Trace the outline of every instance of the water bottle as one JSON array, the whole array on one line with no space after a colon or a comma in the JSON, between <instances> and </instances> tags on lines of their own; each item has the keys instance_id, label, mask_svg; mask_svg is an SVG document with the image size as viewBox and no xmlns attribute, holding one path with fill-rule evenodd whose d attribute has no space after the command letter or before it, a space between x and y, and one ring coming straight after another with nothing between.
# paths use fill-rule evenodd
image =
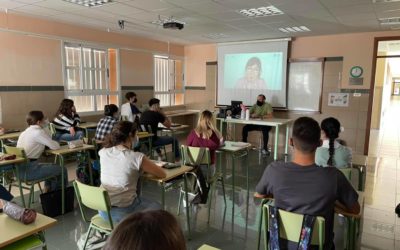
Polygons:
<instances>
[{"instance_id":1,"label":"water bottle","mask_svg":"<svg viewBox=\"0 0 400 250\"><path fill-rule=\"evenodd\" d=\"M248 120L250 119L250 114L249 109L246 109L245 114L245 119Z\"/></svg>"},{"instance_id":2,"label":"water bottle","mask_svg":"<svg viewBox=\"0 0 400 250\"><path fill-rule=\"evenodd\" d=\"M246 116L245 112L246 114L245 110L242 109L241 112L241 119L244 120L245 118L245 114Z\"/></svg>"}]
</instances>

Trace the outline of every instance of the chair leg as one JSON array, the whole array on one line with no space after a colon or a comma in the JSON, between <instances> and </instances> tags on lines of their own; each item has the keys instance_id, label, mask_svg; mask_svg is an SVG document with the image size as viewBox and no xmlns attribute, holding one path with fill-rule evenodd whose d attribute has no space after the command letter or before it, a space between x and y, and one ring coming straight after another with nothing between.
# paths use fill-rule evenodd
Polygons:
<instances>
[{"instance_id":1,"label":"chair leg","mask_svg":"<svg viewBox=\"0 0 400 250\"><path fill-rule=\"evenodd\" d=\"M226 200L225 189L224 182L224 178L221 176L219 179L220 183L221 182L223 194L224 201L225 207L226 205Z\"/></svg>"},{"instance_id":2,"label":"chair leg","mask_svg":"<svg viewBox=\"0 0 400 250\"><path fill-rule=\"evenodd\" d=\"M182 203L183 197L182 187L179 192L179 196L178 205L177 215L180 215Z\"/></svg>"},{"instance_id":3,"label":"chair leg","mask_svg":"<svg viewBox=\"0 0 400 250\"><path fill-rule=\"evenodd\" d=\"M28 203L29 201L28 206L29 209L32 202L33 203L32 197L33 199L34 197L33 198L34 194L34 185L31 185L30 189L29 198Z\"/></svg>"},{"instance_id":4,"label":"chair leg","mask_svg":"<svg viewBox=\"0 0 400 250\"><path fill-rule=\"evenodd\" d=\"M92 229L92 224L90 224L88 231L86 235L84 244L83 249L84 250L86 249L86 246Z\"/></svg>"},{"instance_id":5,"label":"chair leg","mask_svg":"<svg viewBox=\"0 0 400 250\"><path fill-rule=\"evenodd\" d=\"M43 194L43 192L40 182L38 184L40 191L41 194Z\"/></svg>"},{"instance_id":6,"label":"chair leg","mask_svg":"<svg viewBox=\"0 0 400 250\"><path fill-rule=\"evenodd\" d=\"M212 202L213 197L214 197L215 188L216 184L215 186L215 181L213 181L210 187L210 190L208 196L208 219L207 223L209 224L210 220L210 214Z\"/></svg>"}]
</instances>

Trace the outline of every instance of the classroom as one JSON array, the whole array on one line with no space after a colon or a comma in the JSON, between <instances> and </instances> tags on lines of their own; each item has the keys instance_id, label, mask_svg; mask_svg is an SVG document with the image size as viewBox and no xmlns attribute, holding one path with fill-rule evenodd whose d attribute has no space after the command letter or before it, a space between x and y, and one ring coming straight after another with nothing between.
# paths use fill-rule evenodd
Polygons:
<instances>
[{"instance_id":1,"label":"classroom","mask_svg":"<svg viewBox=\"0 0 400 250\"><path fill-rule=\"evenodd\" d=\"M400 0L0 0L0 249L135 249L162 250L265 249L400 249L400 183L400 117Z\"/></svg>"}]
</instances>

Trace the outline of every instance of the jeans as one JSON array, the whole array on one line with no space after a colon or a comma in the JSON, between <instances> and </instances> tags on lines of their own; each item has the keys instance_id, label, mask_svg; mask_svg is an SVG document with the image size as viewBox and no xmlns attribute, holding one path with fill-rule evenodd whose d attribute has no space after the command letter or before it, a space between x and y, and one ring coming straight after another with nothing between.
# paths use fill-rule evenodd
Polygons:
<instances>
[{"instance_id":1,"label":"jeans","mask_svg":"<svg viewBox=\"0 0 400 250\"><path fill-rule=\"evenodd\" d=\"M73 137L70 133L64 133L56 132L54 139L54 140L59 141L70 141L77 140L84 137L84 135L83 131L79 130L77 131Z\"/></svg>"},{"instance_id":2,"label":"jeans","mask_svg":"<svg viewBox=\"0 0 400 250\"><path fill-rule=\"evenodd\" d=\"M0 199L7 201L11 201L13 199L13 195L9 192L8 191L8 190L1 185L0 186Z\"/></svg>"},{"instance_id":3,"label":"jeans","mask_svg":"<svg viewBox=\"0 0 400 250\"><path fill-rule=\"evenodd\" d=\"M168 136L158 136L156 140L154 141L153 142L153 146L157 147L158 146L164 146L170 144L174 144L175 157L176 159L180 157L179 143L178 142L176 138Z\"/></svg>"},{"instance_id":4,"label":"jeans","mask_svg":"<svg viewBox=\"0 0 400 250\"><path fill-rule=\"evenodd\" d=\"M161 209L161 205L157 202L147 199L144 197L136 197L134 201L129 206L125 207L112 207L110 213L111 211L111 215L113 222L117 224L127 216L135 212L143 211L148 210L157 210ZM108 221L108 217L106 212L103 211L99 211L99 214L104 220Z\"/></svg>"},{"instance_id":5,"label":"jeans","mask_svg":"<svg viewBox=\"0 0 400 250\"><path fill-rule=\"evenodd\" d=\"M243 142L247 142L248 133L251 131L257 130L261 130L263 134L263 144L264 149L268 151L268 144L269 136L269 132L271 129L271 127L269 126L256 125L248 124L249 125L245 125L242 130L242 140Z\"/></svg>"},{"instance_id":6,"label":"jeans","mask_svg":"<svg viewBox=\"0 0 400 250\"><path fill-rule=\"evenodd\" d=\"M40 179L52 176L56 176L56 178L49 179L45 181L45 185L48 191L53 191L61 188L61 167L58 165L50 163L39 163L38 161L29 162L27 165L21 165L19 168L19 175L21 176L21 180L29 181L33 180ZM65 167L62 169L64 172L64 183L67 187L68 180L67 171Z\"/></svg>"}]
</instances>

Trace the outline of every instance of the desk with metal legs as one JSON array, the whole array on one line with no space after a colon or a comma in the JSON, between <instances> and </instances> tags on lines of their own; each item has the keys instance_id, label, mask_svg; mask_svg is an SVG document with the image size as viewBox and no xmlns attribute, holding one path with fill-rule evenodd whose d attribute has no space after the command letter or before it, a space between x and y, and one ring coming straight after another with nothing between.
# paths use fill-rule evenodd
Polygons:
<instances>
[{"instance_id":1,"label":"desk with metal legs","mask_svg":"<svg viewBox=\"0 0 400 250\"><path fill-rule=\"evenodd\" d=\"M275 133L274 154L274 160L277 160L278 154L279 135L279 131L281 126L286 126L285 148L285 153L287 156L288 152L289 127L290 123L294 120L290 119L287 119L273 118L261 120L262 119L252 119L248 120L236 119L230 119L216 118L218 119L216 120L220 122L220 130L222 134L223 132L223 124L225 123L229 124L230 123L235 125L236 124L241 124L245 125L250 124L255 125L268 126L275 127Z\"/></svg>"}]
</instances>

